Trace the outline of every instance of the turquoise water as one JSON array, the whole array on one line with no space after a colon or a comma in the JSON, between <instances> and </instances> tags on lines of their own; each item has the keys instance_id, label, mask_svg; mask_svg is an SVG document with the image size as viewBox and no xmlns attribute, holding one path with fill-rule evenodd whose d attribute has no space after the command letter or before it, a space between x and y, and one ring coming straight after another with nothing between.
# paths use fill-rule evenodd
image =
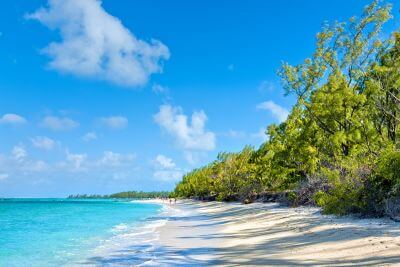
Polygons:
<instances>
[{"instance_id":1,"label":"turquoise water","mask_svg":"<svg viewBox=\"0 0 400 267\"><path fill-rule=\"evenodd\" d=\"M81 200L59 199L6 199L0 201L0 266L64 266L88 264L91 258L108 257L107 253L111 253L117 242L145 242L142 235L140 240L135 240L135 233L143 232L141 227L148 225L151 218L160 213L162 206L154 204L147 204L113 200ZM130 245L126 243L121 245Z\"/></svg>"}]
</instances>

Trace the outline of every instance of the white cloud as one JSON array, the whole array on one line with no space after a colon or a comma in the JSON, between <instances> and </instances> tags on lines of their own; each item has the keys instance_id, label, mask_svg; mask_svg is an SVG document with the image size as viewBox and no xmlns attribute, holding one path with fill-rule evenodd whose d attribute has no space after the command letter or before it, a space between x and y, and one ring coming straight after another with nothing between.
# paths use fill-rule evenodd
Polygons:
<instances>
[{"instance_id":1,"label":"white cloud","mask_svg":"<svg viewBox=\"0 0 400 267\"><path fill-rule=\"evenodd\" d=\"M31 161L28 163L27 163L25 167L26 171L33 172L40 172L46 170L47 170L48 166L47 165L44 161L39 160L37 161Z\"/></svg>"},{"instance_id":2,"label":"white cloud","mask_svg":"<svg viewBox=\"0 0 400 267\"><path fill-rule=\"evenodd\" d=\"M0 119L0 124L4 124L19 125L24 124L27 122L26 119L21 116L16 114L8 113L9 114L4 114Z\"/></svg>"},{"instance_id":3,"label":"white cloud","mask_svg":"<svg viewBox=\"0 0 400 267\"><path fill-rule=\"evenodd\" d=\"M134 168L133 164L135 159L136 159L136 155L132 154L123 154L117 153L110 151L105 151L101 157L92 159L85 153L72 153L68 150L66 150L66 155L65 160L59 162L52 166L54 171L61 172L84 173L89 173L99 175L99 174L113 176L116 172L127 171L130 173Z\"/></svg>"},{"instance_id":4,"label":"white cloud","mask_svg":"<svg viewBox=\"0 0 400 267\"><path fill-rule=\"evenodd\" d=\"M105 126L112 129L120 129L125 128L128 124L128 119L122 116L111 116L109 117L104 117L100 119L101 123Z\"/></svg>"},{"instance_id":5,"label":"white cloud","mask_svg":"<svg viewBox=\"0 0 400 267\"><path fill-rule=\"evenodd\" d=\"M280 122L282 122L286 120L289 114L289 111L283 107L277 104L272 101L267 101L257 105L257 109L261 109L270 111L279 121Z\"/></svg>"},{"instance_id":6,"label":"white cloud","mask_svg":"<svg viewBox=\"0 0 400 267\"><path fill-rule=\"evenodd\" d=\"M79 123L69 118L65 117L62 118L54 116L46 116L42 121L41 126L56 131L62 131L71 130L79 126Z\"/></svg>"},{"instance_id":7,"label":"white cloud","mask_svg":"<svg viewBox=\"0 0 400 267\"><path fill-rule=\"evenodd\" d=\"M0 169L9 173L15 173L24 175L33 172L39 172L43 171L47 169L47 164L40 160L34 160L30 158L28 154L23 145L24 144L20 144L13 147L11 151L10 155L0 155Z\"/></svg>"},{"instance_id":8,"label":"white cloud","mask_svg":"<svg viewBox=\"0 0 400 267\"><path fill-rule=\"evenodd\" d=\"M209 151L215 148L216 139L214 133L205 129L205 124L207 120L206 114L202 111L193 113L189 122L187 115L183 114L180 107L173 107L169 105L161 105L158 113L154 115L154 119L157 124L169 134L174 137L179 147L185 150Z\"/></svg>"},{"instance_id":9,"label":"white cloud","mask_svg":"<svg viewBox=\"0 0 400 267\"><path fill-rule=\"evenodd\" d=\"M48 7L39 9L35 12L26 16L29 19L37 20L52 30L60 31L61 41L51 43L42 51L51 58L49 67L59 71L76 75L106 80L124 86L141 86L147 82L151 74L162 72L161 60L169 58L169 49L159 41L153 39L149 42L138 39L128 29L124 27L120 20L106 12L101 5L101 1L95 0L48 0Z\"/></svg>"},{"instance_id":10,"label":"white cloud","mask_svg":"<svg viewBox=\"0 0 400 267\"><path fill-rule=\"evenodd\" d=\"M27 153L25 149L22 145L16 145L18 146L14 146L11 153L13 159L14 159L20 162L23 161L27 157Z\"/></svg>"},{"instance_id":11,"label":"white cloud","mask_svg":"<svg viewBox=\"0 0 400 267\"><path fill-rule=\"evenodd\" d=\"M47 137L43 136L38 136L34 138L31 138L32 145L37 148L47 150L52 150L54 147L56 143L55 141Z\"/></svg>"},{"instance_id":12,"label":"white cloud","mask_svg":"<svg viewBox=\"0 0 400 267\"><path fill-rule=\"evenodd\" d=\"M155 159L155 163L162 168L168 169L170 168L174 168L176 165L172 159L160 154L158 155L157 155Z\"/></svg>"},{"instance_id":13,"label":"white cloud","mask_svg":"<svg viewBox=\"0 0 400 267\"><path fill-rule=\"evenodd\" d=\"M66 154L66 159L68 163L70 163L75 170L78 170L82 168L84 163L86 162L87 158L87 154L78 154L70 153L67 149Z\"/></svg>"},{"instance_id":14,"label":"white cloud","mask_svg":"<svg viewBox=\"0 0 400 267\"><path fill-rule=\"evenodd\" d=\"M134 154L123 154L117 153L110 151L105 151L102 158L100 159L99 164L99 165L108 166L120 166L124 164L128 164L132 163L135 159L136 158Z\"/></svg>"},{"instance_id":15,"label":"white cloud","mask_svg":"<svg viewBox=\"0 0 400 267\"><path fill-rule=\"evenodd\" d=\"M153 177L158 180L165 182L178 181L183 175L184 174L183 171L179 170L158 170L154 172Z\"/></svg>"},{"instance_id":16,"label":"white cloud","mask_svg":"<svg viewBox=\"0 0 400 267\"><path fill-rule=\"evenodd\" d=\"M89 132L85 134L82 138L82 140L86 141L84 142L89 142L94 140L98 140L96 139L98 138L96 133L94 132Z\"/></svg>"},{"instance_id":17,"label":"white cloud","mask_svg":"<svg viewBox=\"0 0 400 267\"><path fill-rule=\"evenodd\" d=\"M190 164L194 166L199 164L200 163L202 159L206 158L207 154L203 151L184 151L183 155L186 161Z\"/></svg>"},{"instance_id":18,"label":"white cloud","mask_svg":"<svg viewBox=\"0 0 400 267\"><path fill-rule=\"evenodd\" d=\"M159 84L153 84L152 89L153 92L156 93L160 94L164 94L169 92L169 88L161 85Z\"/></svg>"},{"instance_id":19,"label":"white cloud","mask_svg":"<svg viewBox=\"0 0 400 267\"><path fill-rule=\"evenodd\" d=\"M157 180L164 182L170 182L177 181L183 177L184 171L176 166L175 162L170 158L164 155L160 154L158 155L157 155L153 162L154 163L153 165L155 169L153 173L153 177Z\"/></svg>"},{"instance_id":20,"label":"white cloud","mask_svg":"<svg viewBox=\"0 0 400 267\"><path fill-rule=\"evenodd\" d=\"M137 174L138 168L133 164L136 157L134 154L122 154L109 151L104 152L104 154L97 158L91 158L85 153L73 153L68 150L65 151L65 155L63 159L51 159L47 162L35 159L30 156L24 148L22 144L18 144L13 148L9 154L0 154L0 180L5 180L9 177L15 177L16 180L21 181L25 180L28 183L35 183L38 181L49 182L57 177L64 176L78 181L82 179L107 179L107 181L119 179L132 178Z\"/></svg>"}]
</instances>

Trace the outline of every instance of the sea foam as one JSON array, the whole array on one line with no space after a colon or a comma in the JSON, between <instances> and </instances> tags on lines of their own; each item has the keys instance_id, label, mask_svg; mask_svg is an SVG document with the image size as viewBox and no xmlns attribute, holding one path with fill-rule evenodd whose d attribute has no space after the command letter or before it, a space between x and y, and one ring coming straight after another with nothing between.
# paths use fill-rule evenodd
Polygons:
<instances>
[{"instance_id":1,"label":"sea foam","mask_svg":"<svg viewBox=\"0 0 400 267\"><path fill-rule=\"evenodd\" d=\"M165 225L172 216L182 216L182 210L166 205L161 205L158 215L149 217L142 221L129 224L118 224L112 228L113 236L101 242L101 245L94 249L92 255L86 263L104 266L159 266L157 259L160 249L158 245L159 237L159 228ZM131 203L144 203L139 201L134 201Z\"/></svg>"}]
</instances>

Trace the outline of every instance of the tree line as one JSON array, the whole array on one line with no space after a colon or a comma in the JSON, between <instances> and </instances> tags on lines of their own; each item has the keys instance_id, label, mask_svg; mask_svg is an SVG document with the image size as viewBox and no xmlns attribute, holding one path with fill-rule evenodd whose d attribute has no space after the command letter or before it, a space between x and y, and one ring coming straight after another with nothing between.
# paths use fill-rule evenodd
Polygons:
<instances>
[{"instance_id":1,"label":"tree line","mask_svg":"<svg viewBox=\"0 0 400 267\"><path fill-rule=\"evenodd\" d=\"M81 199L100 199L117 198L121 198L142 199L149 199L162 198L166 198L169 196L170 192L164 191L142 192L144 191L127 191L125 192L121 192L108 195L90 194L82 194L72 195L68 196L68 198Z\"/></svg>"},{"instance_id":2,"label":"tree line","mask_svg":"<svg viewBox=\"0 0 400 267\"><path fill-rule=\"evenodd\" d=\"M353 17L346 22L339 22L324 25L321 32L317 34L315 52L300 65L283 64L278 74L281 78L286 94L296 96L297 100L285 122L268 126L266 133L270 138L257 149L247 146L238 153L224 152L219 154L216 160L207 165L187 173L176 186L171 196L223 200L240 200L246 202L251 202L266 193L281 193L292 205L313 204L321 206L325 213L342 214L355 213L378 216L400 214L400 36L400 32L393 32L388 38L383 38L382 27L392 17L390 4L383 4L378 0L365 7L361 16Z\"/></svg>"}]
</instances>

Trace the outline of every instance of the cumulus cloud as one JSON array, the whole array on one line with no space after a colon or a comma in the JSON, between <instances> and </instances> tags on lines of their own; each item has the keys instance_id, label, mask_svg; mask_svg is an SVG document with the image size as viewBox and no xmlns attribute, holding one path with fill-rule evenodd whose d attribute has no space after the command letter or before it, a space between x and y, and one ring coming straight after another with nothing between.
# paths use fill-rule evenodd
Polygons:
<instances>
[{"instance_id":1,"label":"cumulus cloud","mask_svg":"<svg viewBox=\"0 0 400 267\"><path fill-rule=\"evenodd\" d=\"M99 164L105 166L119 166L132 163L135 159L135 155L133 154L123 154L117 153L110 151L105 151L102 158L100 159Z\"/></svg>"},{"instance_id":2,"label":"cumulus cloud","mask_svg":"<svg viewBox=\"0 0 400 267\"><path fill-rule=\"evenodd\" d=\"M260 109L267 110L272 113L272 115L278 119L280 123L286 120L289 114L289 111L283 107L277 104L272 101L267 101L257 105L257 109Z\"/></svg>"},{"instance_id":3,"label":"cumulus cloud","mask_svg":"<svg viewBox=\"0 0 400 267\"><path fill-rule=\"evenodd\" d=\"M18 144L12 148L10 155L0 155L0 169L7 172L11 176L12 173L25 174L33 172L40 172L47 169L47 164L40 160L35 160L30 158L26 150L22 144Z\"/></svg>"},{"instance_id":4,"label":"cumulus cloud","mask_svg":"<svg viewBox=\"0 0 400 267\"><path fill-rule=\"evenodd\" d=\"M94 132L89 132L85 134L82 138L83 141L88 142L93 141L98 139L96 138L98 138L96 133Z\"/></svg>"},{"instance_id":5,"label":"cumulus cloud","mask_svg":"<svg viewBox=\"0 0 400 267\"><path fill-rule=\"evenodd\" d=\"M184 151L183 155L186 161L190 164L194 166L195 165L199 164L199 161L200 163L202 159L206 158L207 154L203 151Z\"/></svg>"},{"instance_id":6,"label":"cumulus cloud","mask_svg":"<svg viewBox=\"0 0 400 267\"><path fill-rule=\"evenodd\" d=\"M22 145L16 145L18 146L14 146L11 153L13 159L14 159L21 162L22 161L27 157L27 153L25 149Z\"/></svg>"},{"instance_id":7,"label":"cumulus cloud","mask_svg":"<svg viewBox=\"0 0 400 267\"><path fill-rule=\"evenodd\" d=\"M153 177L157 180L165 182L170 182L179 180L183 176L184 172L179 168L178 168L173 160L165 155L160 154L159 153L154 160L154 165L155 169L153 175Z\"/></svg>"},{"instance_id":8,"label":"cumulus cloud","mask_svg":"<svg viewBox=\"0 0 400 267\"><path fill-rule=\"evenodd\" d=\"M77 170L81 169L86 161L87 159L87 154L70 153L67 149L66 154L66 161L70 164L71 164L74 169Z\"/></svg>"},{"instance_id":9,"label":"cumulus cloud","mask_svg":"<svg viewBox=\"0 0 400 267\"><path fill-rule=\"evenodd\" d=\"M155 179L165 182L179 181L178 180L182 177L184 173L180 170L156 170L153 175Z\"/></svg>"},{"instance_id":10,"label":"cumulus cloud","mask_svg":"<svg viewBox=\"0 0 400 267\"><path fill-rule=\"evenodd\" d=\"M62 131L71 130L78 127L79 123L69 118L65 117L61 118L62 117L50 116L46 116L42 121L41 126L55 131Z\"/></svg>"},{"instance_id":11,"label":"cumulus cloud","mask_svg":"<svg viewBox=\"0 0 400 267\"><path fill-rule=\"evenodd\" d=\"M26 171L31 172L41 172L48 169L48 165L45 162L41 160L36 160L38 161L31 161L28 163L27 163L25 167Z\"/></svg>"},{"instance_id":12,"label":"cumulus cloud","mask_svg":"<svg viewBox=\"0 0 400 267\"><path fill-rule=\"evenodd\" d=\"M174 168L176 165L172 159L160 154L156 156L155 161L156 164L161 167L164 168L168 169L169 168Z\"/></svg>"},{"instance_id":13,"label":"cumulus cloud","mask_svg":"<svg viewBox=\"0 0 400 267\"><path fill-rule=\"evenodd\" d=\"M134 176L138 169L134 164L136 156L128 153L126 154L106 151L98 157L92 158L86 153L74 153L67 149L64 155L61 159L52 158L47 161L38 160L32 157L25 149L23 143L14 146L10 153L6 154L0 154L0 180L7 180L10 178L20 181L24 180L29 183L48 182L52 179L63 175L77 180L82 179L88 179L92 177L96 179L101 179L109 181L111 179L121 179Z\"/></svg>"},{"instance_id":14,"label":"cumulus cloud","mask_svg":"<svg viewBox=\"0 0 400 267\"><path fill-rule=\"evenodd\" d=\"M88 157L87 153L72 153L68 150L66 150L66 156L64 161L59 162L57 166L59 170L68 171L78 172L83 171L85 172L90 171L97 171L106 172L112 170L124 169L123 167L131 166L135 159L137 155L129 153L125 154L108 151L104 151L102 157L92 159Z\"/></svg>"},{"instance_id":15,"label":"cumulus cloud","mask_svg":"<svg viewBox=\"0 0 400 267\"><path fill-rule=\"evenodd\" d=\"M149 43L139 39L123 25L119 19L111 15L104 10L99 0L48 0L48 6L25 16L29 19L37 20L52 30L57 30L60 34L61 40L57 42L52 42L42 51L50 57L49 67L62 72L87 77L106 80L119 85L128 86L140 86L146 84L151 74L162 72L162 61L169 59L169 49L159 41L152 39Z\"/></svg>"},{"instance_id":16,"label":"cumulus cloud","mask_svg":"<svg viewBox=\"0 0 400 267\"><path fill-rule=\"evenodd\" d=\"M16 114L8 113L9 114L5 114L1 117L0 118L0 124L4 124L17 125L25 124L27 122L26 119L21 116Z\"/></svg>"},{"instance_id":17,"label":"cumulus cloud","mask_svg":"<svg viewBox=\"0 0 400 267\"><path fill-rule=\"evenodd\" d=\"M162 105L158 113L154 115L154 120L158 125L175 139L179 147L185 150L209 151L215 148L216 139L214 133L205 129L205 124L207 120L206 114L202 111L193 113L190 120L182 111L181 107L175 107L168 105Z\"/></svg>"},{"instance_id":18,"label":"cumulus cloud","mask_svg":"<svg viewBox=\"0 0 400 267\"><path fill-rule=\"evenodd\" d=\"M45 136L36 136L38 137L31 138L32 145L37 148L47 150L52 150L56 144L57 143L53 140Z\"/></svg>"},{"instance_id":19,"label":"cumulus cloud","mask_svg":"<svg viewBox=\"0 0 400 267\"><path fill-rule=\"evenodd\" d=\"M105 126L112 129L121 129L125 128L128 124L128 119L122 116L111 116L109 117L104 117L100 119L100 122Z\"/></svg>"},{"instance_id":20,"label":"cumulus cloud","mask_svg":"<svg viewBox=\"0 0 400 267\"><path fill-rule=\"evenodd\" d=\"M169 88L161 85L159 84L153 84L152 89L153 92L159 94L165 94L169 92Z\"/></svg>"}]
</instances>

